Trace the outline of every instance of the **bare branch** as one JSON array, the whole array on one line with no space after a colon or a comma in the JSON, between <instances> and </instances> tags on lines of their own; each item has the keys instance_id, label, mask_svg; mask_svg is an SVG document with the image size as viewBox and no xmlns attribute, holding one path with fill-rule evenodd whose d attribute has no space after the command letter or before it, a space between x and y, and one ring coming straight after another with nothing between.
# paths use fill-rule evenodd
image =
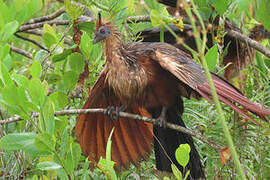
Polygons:
<instances>
[{"instance_id":1,"label":"bare branch","mask_svg":"<svg viewBox=\"0 0 270 180\"><path fill-rule=\"evenodd\" d=\"M206 138L200 133L175 124L170 123L166 123L168 128L190 135L206 143L215 149L215 150L220 151L223 146L216 144L217 143L211 141ZM57 111L55 112L55 116L59 116L70 115L78 114L97 113L101 113L106 114L106 109L97 108L95 109L79 109L67 110ZM149 118L134 114L123 112L119 112L119 117L127 118L132 119L139 120L147 122L154 124L156 124L156 119ZM14 117L16 118L10 118L2 120L0 120L0 124L7 124L9 123L18 121L23 120L23 119L19 117ZM40 114L36 112L32 114L31 117L38 117L39 115Z\"/></svg>"},{"instance_id":2,"label":"bare branch","mask_svg":"<svg viewBox=\"0 0 270 180\"><path fill-rule=\"evenodd\" d=\"M10 50L14 52L22 55L30 59L32 59L32 54L24 50L11 45L10 46Z\"/></svg>"},{"instance_id":3,"label":"bare branch","mask_svg":"<svg viewBox=\"0 0 270 180\"><path fill-rule=\"evenodd\" d=\"M48 52L50 52L48 49L37 42L36 41L29 38L24 37L16 33L14 35L18 38L22 39L23 40L28 41L42 49Z\"/></svg>"},{"instance_id":4,"label":"bare branch","mask_svg":"<svg viewBox=\"0 0 270 180\"><path fill-rule=\"evenodd\" d=\"M44 26L44 24L55 25L53 24L58 25L67 25L69 24L69 20L54 20L52 21L48 21L32 24L26 24L21 26L17 32L22 32L27 30L39 28Z\"/></svg>"},{"instance_id":5,"label":"bare branch","mask_svg":"<svg viewBox=\"0 0 270 180\"><path fill-rule=\"evenodd\" d=\"M242 34L236 31L228 29L225 29L225 30L229 36L233 37L245 43L246 43L251 47L259 51L263 54L269 58L270 58L270 50L263 46L261 44L245 35Z\"/></svg>"},{"instance_id":6,"label":"bare branch","mask_svg":"<svg viewBox=\"0 0 270 180\"><path fill-rule=\"evenodd\" d=\"M232 30L228 28L225 28L225 30L229 36L241 41L248 44L251 47L259 51L263 54L269 58L270 58L270 50L263 46L261 44L247 36L240 33L236 31ZM141 22L149 22L151 21L150 16L131 16L127 18L126 22L130 23ZM190 22L187 18L183 18L183 22L185 23L189 23ZM185 27L186 26L191 26L188 24L184 24L184 29Z\"/></svg>"},{"instance_id":7,"label":"bare branch","mask_svg":"<svg viewBox=\"0 0 270 180\"><path fill-rule=\"evenodd\" d=\"M42 30L36 29L29 29L31 30L24 31L24 33L33 34L33 35L42 36L44 32ZM66 37L65 39L64 37L64 43L68 45L72 45L72 40Z\"/></svg>"},{"instance_id":8,"label":"bare branch","mask_svg":"<svg viewBox=\"0 0 270 180\"><path fill-rule=\"evenodd\" d=\"M63 7L53 13L52 14L41 17L36 18L32 19L31 19L25 24L32 24L41 22L46 21L48 21L54 19L58 17L65 12L65 8Z\"/></svg>"},{"instance_id":9,"label":"bare branch","mask_svg":"<svg viewBox=\"0 0 270 180\"><path fill-rule=\"evenodd\" d=\"M131 16L127 18L126 21L128 23L144 22L150 22L151 21L150 16Z\"/></svg>"}]
</instances>

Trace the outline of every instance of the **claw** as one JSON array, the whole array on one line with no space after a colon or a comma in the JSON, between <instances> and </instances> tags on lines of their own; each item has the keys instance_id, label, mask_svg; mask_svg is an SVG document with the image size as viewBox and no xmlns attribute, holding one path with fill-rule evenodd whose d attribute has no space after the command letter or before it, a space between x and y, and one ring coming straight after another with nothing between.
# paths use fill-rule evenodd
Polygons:
<instances>
[{"instance_id":1,"label":"claw","mask_svg":"<svg viewBox=\"0 0 270 180\"><path fill-rule=\"evenodd\" d=\"M116 106L108 106L104 113L105 115L109 116L110 119L114 120L118 120L119 118L119 112L126 110L126 106L114 107Z\"/></svg>"},{"instance_id":2,"label":"claw","mask_svg":"<svg viewBox=\"0 0 270 180\"><path fill-rule=\"evenodd\" d=\"M157 119L156 117L156 125L160 126L162 128L166 128L167 127L167 123L166 116L167 108L165 107L163 107L160 115Z\"/></svg>"}]
</instances>

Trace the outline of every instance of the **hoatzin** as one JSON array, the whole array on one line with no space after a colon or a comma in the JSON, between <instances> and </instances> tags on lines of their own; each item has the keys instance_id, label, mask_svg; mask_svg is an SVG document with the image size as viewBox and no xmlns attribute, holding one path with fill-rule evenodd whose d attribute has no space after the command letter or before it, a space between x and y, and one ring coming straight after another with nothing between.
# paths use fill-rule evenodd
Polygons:
<instances>
[{"instance_id":1,"label":"hoatzin","mask_svg":"<svg viewBox=\"0 0 270 180\"><path fill-rule=\"evenodd\" d=\"M183 112L183 102L181 98L183 96L188 98L193 97L198 98L201 96L212 102L211 91L203 69L200 65L195 63L189 55L173 46L166 43L133 42L127 43L123 41L121 34L111 22L103 23L100 17L97 22L94 43L101 41L105 44L106 63L98 79L94 85L83 108L106 108L109 106L126 107L126 111L142 115L147 115L147 111L152 117L157 119L160 123L153 126L147 123L136 120L120 118L117 120L112 120L107 116L103 114L82 114L78 116L75 132L77 138L81 146L83 154L88 156L89 160L95 164L101 156L105 157L106 143L113 126L115 129L112 138L112 160L116 162L116 168L128 167L130 163L137 164L142 159L146 158L152 148L153 133L155 137L154 142L154 147L157 169L163 171L171 171L171 162L175 164L181 169L180 165L175 161L175 151L179 144L188 143L191 147L190 160L187 168L190 169L192 178L204 177L200 157L193 143L192 137L186 134L164 127L165 122L174 123L181 126L185 126L181 116ZM235 88L224 80L213 73L211 74L220 100L245 117L255 123L257 123L251 116L247 114L246 110L262 117L266 115L270 115L270 111L250 101L245 97ZM242 106L245 110L239 108L233 103L235 102Z\"/></svg>"}]
</instances>

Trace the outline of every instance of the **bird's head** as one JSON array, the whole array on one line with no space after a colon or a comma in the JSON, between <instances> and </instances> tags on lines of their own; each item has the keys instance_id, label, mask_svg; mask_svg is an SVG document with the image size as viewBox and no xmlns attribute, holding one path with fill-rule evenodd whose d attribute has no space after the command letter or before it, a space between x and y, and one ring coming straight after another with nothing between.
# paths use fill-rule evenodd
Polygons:
<instances>
[{"instance_id":1,"label":"bird's head","mask_svg":"<svg viewBox=\"0 0 270 180\"><path fill-rule=\"evenodd\" d=\"M101 19L101 15L99 12L98 17L98 19L96 25L96 29L93 42L94 44L106 39L108 37L112 34L111 29L111 23L103 23Z\"/></svg>"}]
</instances>

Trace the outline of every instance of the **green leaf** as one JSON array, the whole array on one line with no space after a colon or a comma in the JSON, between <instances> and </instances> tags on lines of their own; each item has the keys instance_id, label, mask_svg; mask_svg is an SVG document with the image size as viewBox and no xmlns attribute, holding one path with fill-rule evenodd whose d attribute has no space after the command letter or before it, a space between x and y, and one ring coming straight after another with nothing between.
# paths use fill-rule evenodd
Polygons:
<instances>
[{"instance_id":1,"label":"green leaf","mask_svg":"<svg viewBox=\"0 0 270 180\"><path fill-rule=\"evenodd\" d=\"M12 81L5 65L3 62L0 62L0 78L4 84L6 86L10 85L14 85L13 81Z\"/></svg>"},{"instance_id":2,"label":"green leaf","mask_svg":"<svg viewBox=\"0 0 270 180\"><path fill-rule=\"evenodd\" d=\"M205 56L205 57L207 61L208 65L210 71L215 71L215 68L217 64L218 56L218 52L217 45L214 45L214 46L210 48Z\"/></svg>"},{"instance_id":3,"label":"green leaf","mask_svg":"<svg viewBox=\"0 0 270 180\"><path fill-rule=\"evenodd\" d=\"M94 45L92 44L92 40L88 34L87 33L83 33L82 38L81 36L81 41L80 48L82 52L87 58L88 59L92 59L92 49Z\"/></svg>"},{"instance_id":4,"label":"green leaf","mask_svg":"<svg viewBox=\"0 0 270 180\"><path fill-rule=\"evenodd\" d=\"M57 169L62 168L60 165L54 162L46 161L47 162L42 162L38 163L36 167L39 169L44 171L45 170L53 170Z\"/></svg>"},{"instance_id":5,"label":"green leaf","mask_svg":"<svg viewBox=\"0 0 270 180\"><path fill-rule=\"evenodd\" d=\"M150 13L150 17L152 24L153 27L160 26L161 23L162 25L162 19L160 14L161 13L156 10L152 9Z\"/></svg>"},{"instance_id":6,"label":"green leaf","mask_svg":"<svg viewBox=\"0 0 270 180\"><path fill-rule=\"evenodd\" d=\"M75 20L84 13L84 12L83 8L80 7L76 5L71 3L69 0L65 0L64 3L65 9L67 13L73 21Z\"/></svg>"},{"instance_id":7,"label":"green leaf","mask_svg":"<svg viewBox=\"0 0 270 180\"><path fill-rule=\"evenodd\" d=\"M34 62L31 67L30 71L33 78L39 78L40 74L41 74L42 68L41 63L40 65L39 61L34 61Z\"/></svg>"},{"instance_id":8,"label":"green leaf","mask_svg":"<svg viewBox=\"0 0 270 180\"><path fill-rule=\"evenodd\" d=\"M214 6L216 11L221 15L225 14L224 13L228 8L231 3L231 0L218 0L212 5Z\"/></svg>"},{"instance_id":9,"label":"green leaf","mask_svg":"<svg viewBox=\"0 0 270 180\"><path fill-rule=\"evenodd\" d=\"M46 133L41 133L43 134L38 134L35 139L34 144L36 148L42 151L48 152L50 153L54 152L54 149L55 143L51 135Z\"/></svg>"},{"instance_id":10,"label":"green leaf","mask_svg":"<svg viewBox=\"0 0 270 180\"><path fill-rule=\"evenodd\" d=\"M84 60L83 56L79 53L75 52L76 53L71 53L73 54L69 55L68 60L69 58L69 63L71 70L72 70L78 74L81 74L79 73L83 72L84 66Z\"/></svg>"},{"instance_id":11,"label":"green leaf","mask_svg":"<svg viewBox=\"0 0 270 180\"><path fill-rule=\"evenodd\" d=\"M52 61L54 62L58 62L66 59L66 57L72 53L72 49L75 47L71 47L73 48L65 49L62 53L56 54L52 57Z\"/></svg>"},{"instance_id":12,"label":"green leaf","mask_svg":"<svg viewBox=\"0 0 270 180\"><path fill-rule=\"evenodd\" d=\"M6 24L5 25L5 26L2 32L3 32L1 40L3 41L7 41L16 31L19 26L19 23L15 20L14 20Z\"/></svg>"},{"instance_id":13,"label":"green leaf","mask_svg":"<svg viewBox=\"0 0 270 180\"><path fill-rule=\"evenodd\" d=\"M57 41L56 37L51 34L52 33L44 32L43 36L42 37L44 43L47 48L50 48L52 45L57 43Z\"/></svg>"},{"instance_id":14,"label":"green leaf","mask_svg":"<svg viewBox=\"0 0 270 180\"><path fill-rule=\"evenodd\" d=\"M255 16L256 14L256 19L260 21L269 32L270 30L270 20L269 22L270 16L270 5L269 0L259 0L257 1L258 7L256 9Z\"/></svg>"},{"instance_id":15,"label":"green leaf","mask_svg":"<svg viewBox=\"0 0 270 180\"><path fill-rule=\"evenodd\" d=\"M69 89L74 87L78 79L78 74L73 71L69 71L65 72L65 73L63 77L63 81L66 88Z\"/></svg>"},{"instance_id":16,"label":"green leaf","mask_svg":"<svg viewBox=\"0 0 270 180\"><path fill-rule=\"evenodd\" d=\"M34 140L37 135L34 133L14 133L12 134L8 134L4 136L0 139L0 149L3 150L7 150L9 151L27 149L27 146L29 146L29 144L33 143Z\"/></svg>"},{"instance_id":17,"label":"green leaf","mask_svg":"<svg viewBox=\"0 0 270 180\"><path fill-rule=\"evenodd\" d=\"M114 127L110 133L107 144L106 149L106 159L104 159L101 157L98 163L98 168L102 170L105 175L110 179L114 180L118 180L117 179L116 173L113 167L115 163L111 159L111 145L112 143L111 138L114 131Z\"/></svg>"},{"instance_id":18,"label":"green leaf","mask_svg":"<svg viewBox=\"0 0 270 180\"><path fill-rule=\"evenodd\" d=\"M13 78L18 85L26 89L28 86L28 85L30 82L24 75L20 74L13 74L12 78Z\"/></svg>"},{"instance_id":19,"label":"green leaf","mask_svg":"<svg viewBox=\"0 0 270 180\"><path fill-rule=\"evenodd\" d=\"M32 78L30 81L30 82L28 86L28 93L33 103L37 105L41 105L41 104L43 101L45 97L45 90L44 86L38 78Z\"/></svg>"},{"instance_id":20,"label":"green leaf","mask_svg":"<svg viewBox=\"0 0 270 180\"><path fill-rule=\"evenodd\" d=\"M0 47L0 61L6 57L9 53L10 52L10 48L8 44L6 44Z\"/></svg>"},{"instance_id":21,"label":"green leaf","mask_svg":"<svg viewBox=\"0 0 270 180\"><path fill-rule=\"evenodd\" d=\"M171 164L171 168L173 173L176 178L176 179L181 180L182 178L182 174L180 170L179 170L175 164Z\"/></svg>"},{"instance_id":22,"label":"green leaf","mask_svg":"<svg viewBox=\"0 0 270 180\"><path fill-rule=\"evenodd\" d=\"M180 144L180 146L176 149L175 156L177 161L181 166L186 167L187 163L188 164L190 157L189 155L190 151L190 146L187 144Z\"/></svg>"},{"instance_id":23,"label":"green leaf","mask_svg":"<svg viewBox=\"0 0 270 180\"><path fill-rule=\"evenodd\" d=\"M43 130L50 134L54 134L55 125L55 121L54 112L55 112L53 103L52 102L49 97L46 96L44 102L44 103L41 108L41 116L39 118L41 121L41 126Z\"/></svg>"},{"instance_id":24,"label":"green leaf","mask_svg":"<svg viewBox=\"0 0 270 180\"><path fill-rule=\"evenodd\" d=\"M55 106L58 110L63 109L65 108L68 103L68 98L66 94L62 92L55 92L51 94L50 94L49 98L50 96L50 98L53 102Z\"/></svg>"}]
</instances>

